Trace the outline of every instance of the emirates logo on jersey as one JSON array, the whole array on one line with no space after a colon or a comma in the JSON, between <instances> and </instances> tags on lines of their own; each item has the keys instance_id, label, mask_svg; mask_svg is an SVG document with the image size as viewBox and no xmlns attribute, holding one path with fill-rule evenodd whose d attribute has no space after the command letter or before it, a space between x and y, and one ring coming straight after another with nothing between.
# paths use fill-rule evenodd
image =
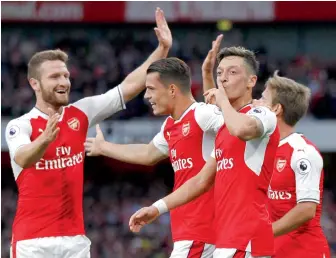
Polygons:
<instances>
[{"instance_id":1,"label":"emirates logo on jersey","mask_svg":"<svg viewBox=\"0 0 336 258\"><path fill-rule=\"evenodd\" d=\"M73 118L69 119L67 123L68 123L68 126L72 129L76 131L78 131L80 127L80 123L78 119L76 118Z\"/></svg>"},{"instance_id":2,"label":"emirates logo on jersey","mask_svg":"<svg viewBox=\"0 0 336 258\"><path fill-rule=\"evenodd\" d=\"M184 123L182 127L182 132L183 136L187 136L189 134L190 130L190 122L186 122L188 123Z\"/></svg>"},{"instance_id":3,"label":"emirates logo on jersey","mask_svg":"<svg viewBox=\"0 0 336 258\"><path fill-rule=\"evenodd\" d=\"M277 168L278 172L282 172L284 169L286 165L287 161L285 159L279 158L278 159L276 165L276 170Z\"/></svg>"},{"instance_id":4,"label":"emirates logo on jersey","mask_svg":"<svg viewBox=\"0 0 336 258\"><path fill-rule=\"evenodd\" d=\"M172 149L171 152L171 157L172 159L176 159L177 156L176 149Z\"/></svg>"}]
</instances>

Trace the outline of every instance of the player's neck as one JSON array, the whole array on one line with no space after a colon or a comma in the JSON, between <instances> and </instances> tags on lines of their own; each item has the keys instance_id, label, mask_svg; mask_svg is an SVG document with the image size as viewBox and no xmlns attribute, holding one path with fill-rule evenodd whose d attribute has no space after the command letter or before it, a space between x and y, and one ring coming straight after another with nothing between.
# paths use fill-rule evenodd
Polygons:
<instances>
[{"instance_id":1,"label":"player's neck","mask_svg":"<svg viewBox=\"0 0 336 258\"><path fill-rule=\"evenodd\" d=\"M245 106L252 103L252 97L249 93L247 96L247 94L239 98L232 101L232 102L230 101L231 104L233 108L237 111L238 111Z\"/></svg>"},{"instance_id":2,"label":"player's neck","mask_svg":"<svg viewBox=\"0 0 336 258\"><path fill-rule=\"evenodd\" d=\"M55 112L59 113L60 115L62 112L63 108L62 106L58 107L56 107L45 102L41 101L37 101L35 107L42 112L48 115L49 113L48 108L50 108Z\"/></svg>"},{"instance_id":3,"label":"player's neck","mask_svg":"<svg viewBox=\"0 0 336 258\"><path fill-rule=\"evenodd\" d=\"M192 104L196 102L194 98L191 96L188 96L181 98L178 103L176 103L175 107L171 114L172 118L175 120L179 120L184 113Z\"/></svg>"},{"instance_id":4,"label":"player's neck","mask_svg":"<svg viewBox=\"0 0 336 258\"><path fill-rule=\"evenodd\" d=\"M287 137L293 133L295 132L295 128L294 127L287 124L282 120L280 119L278 119L278 122L277 122L280 133L280 140L281 140Z\"/></svg>"}]
</instances>

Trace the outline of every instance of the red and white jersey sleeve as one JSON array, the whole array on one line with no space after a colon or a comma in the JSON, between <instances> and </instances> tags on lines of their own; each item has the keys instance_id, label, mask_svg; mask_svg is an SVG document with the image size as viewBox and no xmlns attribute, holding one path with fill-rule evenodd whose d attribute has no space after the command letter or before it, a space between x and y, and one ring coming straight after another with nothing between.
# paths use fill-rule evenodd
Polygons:
<instances>
[{"instance_id":1,"label":"red and white jersey sleeve","mask_svg":"<svg viewBox=\"0 0 336 258\"><path fill-rule=\"evenodd\" d=\"M89 123L89 127L90 127L102 121L117 112L121 110L126 108L122 92L120 85L116 87L103 94L84 98L72 104L74 106L83 111L87 116Z\"/></svg>"},{"instance_id":2,"label":"red and white jersey sleeve","mask_svg":"<svg viewBox=\"0 0 336 258\"><path fill-rule=\"evenodd\" d=\"M6 140L9 148L9 152L11 157L15 157L14 156L16 152L20 147L30 143L31 142L30 137L32 130L29 120L22 119L18 118L19 119L14 119L9 122L6 128Z\"/></svg>"},{"instance_id":3,"label":"red and white jersey sleeve","mask_svg":"<svg viewBox=\"0 0 336 258\"><path fill-rule=\"evenodd\" d=\"M267 135L268 136L272 134L276 128L277 124L277 121L275 113L270 110L269 108L261 106L257 106L259 107L252 108L249 112L248 110L247 115L252 116L260 120L262 124L263 128L263 133L261 137L259 138L261 138Z\"/></svg>"},{"instance_id":4,"label":"red and white jersey sleeve","mask_svg":"<svg viewBox=\"0 0 336 258\"><path fill-rule=\"evenodd\" d=\"M154 146L164 154L168 157L169 155L169 147L167 142L164 136L164 130L167 120L165 120L161 127L160 132L156 134L152 141L153 141Z\"/></svg>"},{"instance_id":5,"label":"red and white jersey sleeve","mask_svg":"<svg viewBox=\"0 0 336 258\"><path fill-rule=\"evenodd\" d=\"M15 119L11 120L7 125L5 134L7 145L8 145L11 162L15 179L17 178L22 169L19 165L18 166L14 160L14 158L16 153L19 148L27 144L31 143L31 139L30 138L32 131L31 123L30 123L29 119L26 119L24 115L22 117Z\"/></svg>"},{"instance_id":6,"label":"red and white jersey sleeve","mask_svg":"<svg viewBox=\"0 0 336 258\"><path fill-rule=\"evenodd\" d=\"M197 123L203 131L204 133L202 144L203 152L202 151L204 160L207 160L213 148L214 143L214 139L219 129L224 123L224 119L222 114L218 107L214 105L202 103L196 103L191 106L195 107L195 111L194 115ZM169 149L168 144L165 138L164 132L165 126L167 122L168 117L163 124L160 131L153 139L153 144L164 154L169 155Z\"/></svg>"},{"instance_id":7,"label":"red and white jersey sleeve","mask_svg":"<svg viewBox=\"0 0 336 258\"><path fill-rule=\"evenodd\" d=\"M296 195L297 203L306 201L320 203L320 182L323 166L323 159L314 146L310 145L305 145L305 147L301 149L294 149L291 160L291 167L293 170L295 175L296 189Z\"/></svg>"},{"instance_id":8,"label":"red and white jersey sleeve","mask_svg":"<svg viewBox=\"0 0 336 258\"><path fill-rule=\"evenodd\" d=\"M222 113L217 106L209 104L200 103L195 109L195 119L203 131L208 133L215 134L218 132L219 128L221 128L224 123L224 119Z\"/></svg>"}]
</instances>

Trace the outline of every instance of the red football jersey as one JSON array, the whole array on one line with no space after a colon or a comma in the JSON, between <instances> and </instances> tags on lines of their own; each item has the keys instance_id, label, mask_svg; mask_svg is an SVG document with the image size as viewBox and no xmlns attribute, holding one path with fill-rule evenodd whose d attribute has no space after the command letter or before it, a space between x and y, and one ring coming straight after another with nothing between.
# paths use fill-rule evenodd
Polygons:
<instances>
[{"instance_id":1,"label":"red football jersey","mask_svg":"<svg viewBox=\"0 0 336 258\"><path fill-rule=\"evenodd\" d=\"M164 123L159 134L157 134L153 140L154 145L162 152L168 156L169 155L175 174L175 178L174 191L180 186L200 172L208 159L214 146L214 142L217 131L223 125L223 116L216 106L202 103L193 103L185 112L179 120L175 121L172 117L168 117ZM175 209L170 212L173 241L189 240L200 241L207 243L213 244L215 235L212 227L212 223L214 214L213 199L213 189L207 192L193 201Z\"/></svg>"},{"instance_id":2,"label":"red football jersey","mask_svg":"<svg viewBox=\"0 0 336 258\"><path fill-rule=\"evenodd\" d=\"M56 236L70 236L84 234L83 211L82 207L83 193L83 164L85 155L84 144L89 127L101 121L124 107L122 96L118 86L104 94L92 97L85 98L63 108L62 114L58 124L60 131L56 139L48 147L43 157L34 165L25 169L21 168L14 160L15 154L20 147L33 141L42 133L46 126L48 116L35 108L23 116L9 122L6 131L6 138L10 152L11 162L19 193L16 215L13 226L13 242L36 238Z\"/></svg>"},{"instance_id":3,"label":"red football jersey","mask_svg":"<svg viewBox=\"0 0 336 258\"><path fill-rule=\"evenodd\" d=\"M276 155L274 170L268 194L270 211L272 222L276 221L282 217L300 202L313 202L318 203L315 217L297 229L283 236L275 238L275 257L279 258L304 257L310 258L321 257L329 257L329 250L328 245L320 224L322 199L323 193L323 160L317 148L308 140L304 136L294 133L282 140L280 142Z\"/></svg>"},{"instance_id":4,"label":"red football jersey","mask_svg":"<svg viewBox=\"0 0 336 258\"><path fill-rule=\"evenodd\" d=\"M216 244L216 248L234 248L239 250L251 252L253 256L265 256L273 254L273 236L271 224L268 212L266 207L267 201L267 192L273 171L274 161L275 154L279 143L279 132L276 125L277 120L275 114L265 107L257 107L252 109L250 105L241 109L240 112L255 117L261 121L263 126L263 134L260 138L244 141L230 134L225 124L218 132L215 143L215 150L212 155L216 159L217 165L217 170L215 182L215 190L214 194L215 206Z\"/></svg>"}]
</instances>

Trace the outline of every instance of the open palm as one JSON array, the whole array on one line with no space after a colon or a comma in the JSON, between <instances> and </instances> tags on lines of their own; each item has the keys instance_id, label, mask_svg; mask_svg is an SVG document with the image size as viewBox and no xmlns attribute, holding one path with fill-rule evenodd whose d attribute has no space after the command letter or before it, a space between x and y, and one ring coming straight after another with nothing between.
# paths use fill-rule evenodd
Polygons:
<instances>
[{"instance_id":1,"label":"open palm","mask_svg":"<svg viewBox=\"0 0 336 258\"><path fill-rule=\"evenodd\" d=\"M166 48L171 48L173 39L172 40L172 35L165 18L163 10L162 10L159 8L157 8L155 13L156 23L157 28L156 26L154 29L160 45L161 45Z\"/></svg>"}]
</instances>

